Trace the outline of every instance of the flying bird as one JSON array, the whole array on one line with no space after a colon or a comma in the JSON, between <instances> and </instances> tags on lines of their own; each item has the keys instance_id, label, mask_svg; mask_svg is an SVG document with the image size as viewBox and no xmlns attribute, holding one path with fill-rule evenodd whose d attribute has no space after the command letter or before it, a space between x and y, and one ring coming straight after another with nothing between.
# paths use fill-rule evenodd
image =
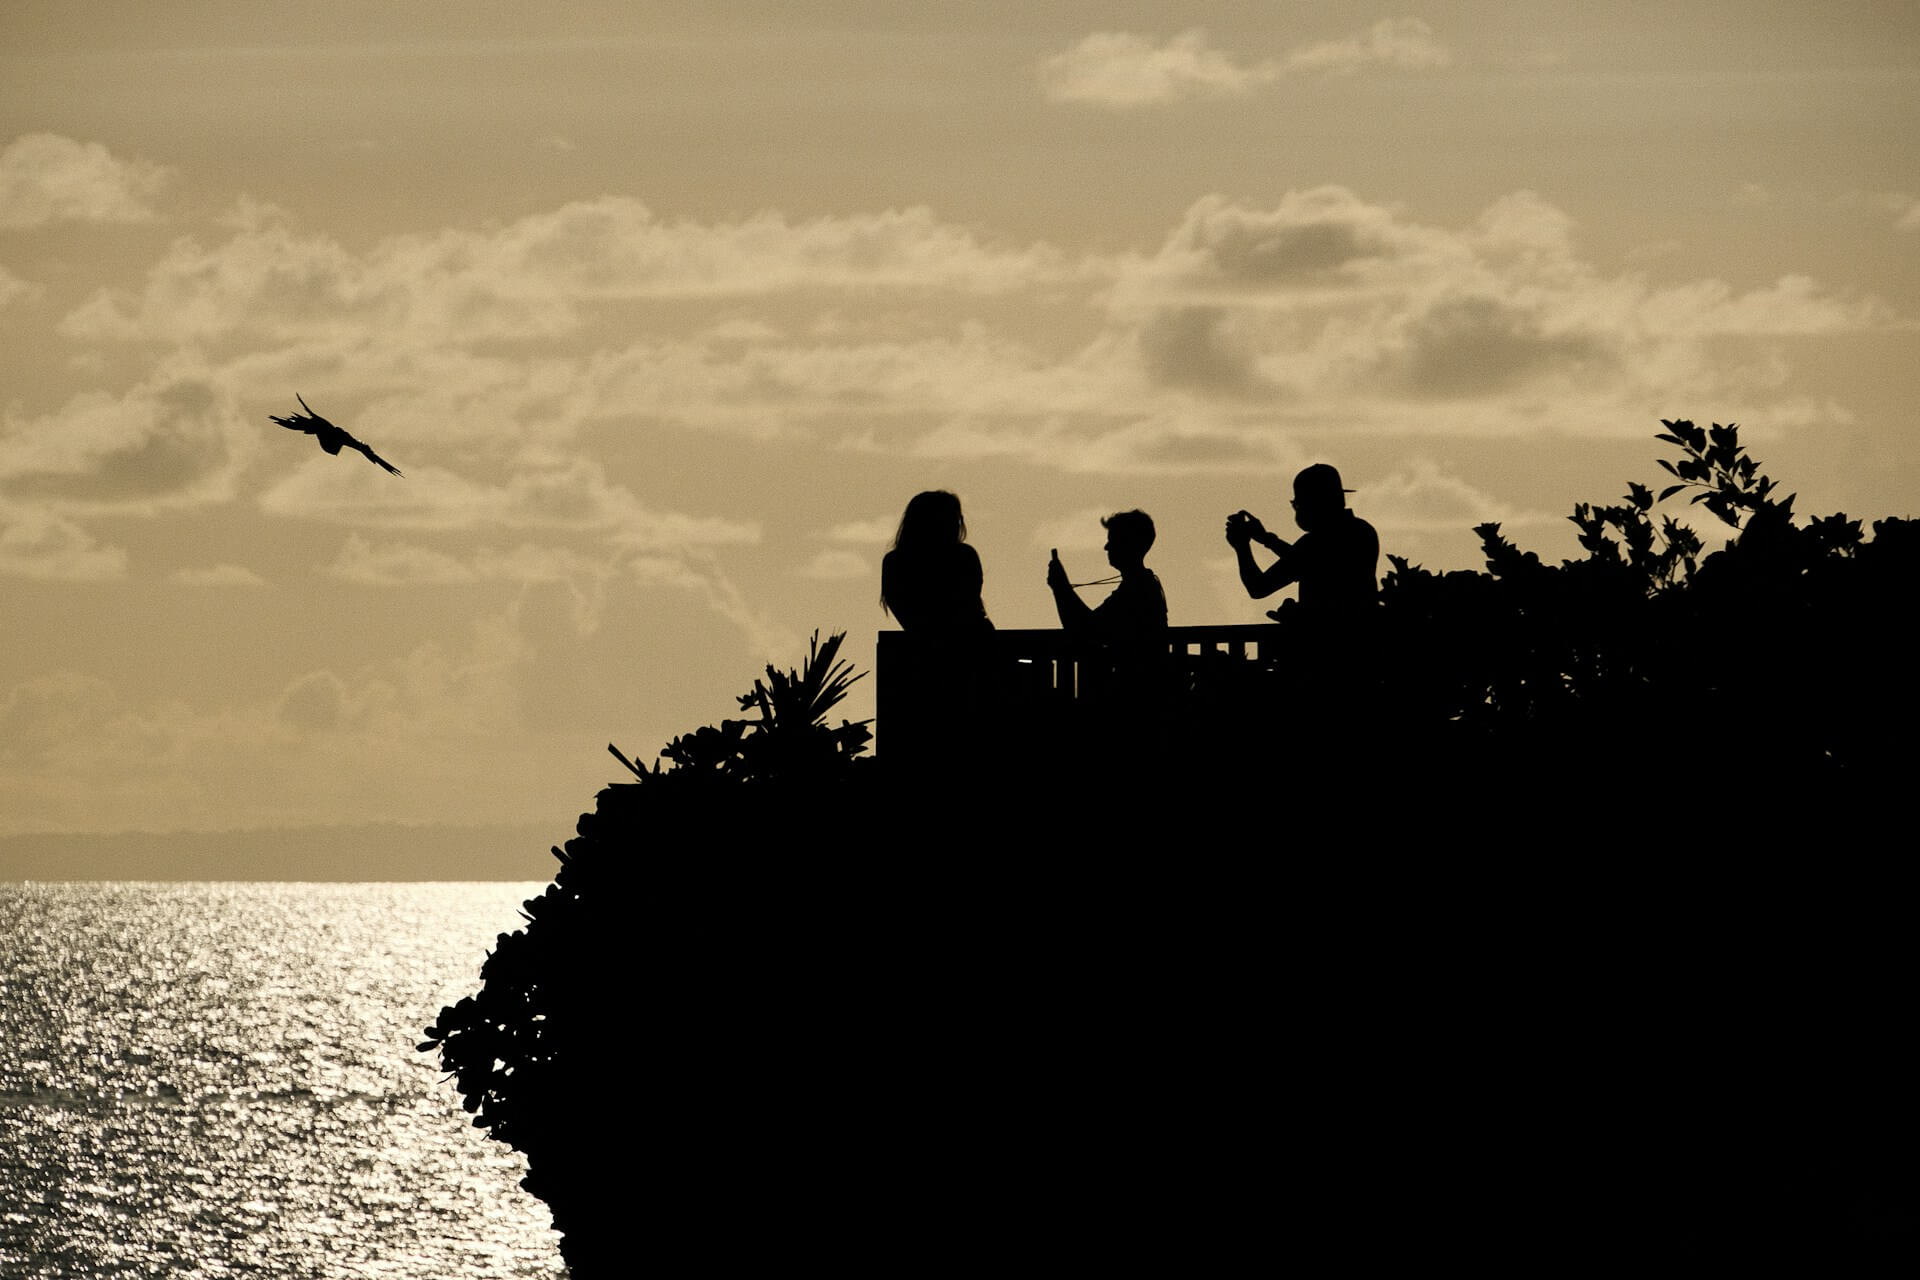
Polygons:
<instances>
[{"instance_id":1,"label":"flying bird","mask_svg":"<svg viewBox=\"0 0 1920 1280\"><path fill-rule=\"evenodd\" d=\"M345 430L313 412L303 398L296 394L304 413L285 417L270 415L271 420L285 428L299 431L315 436L325 452L336 456L343 447L352 448L391 474L403 477L403 473Z\"/></svg>"}]
</instances>

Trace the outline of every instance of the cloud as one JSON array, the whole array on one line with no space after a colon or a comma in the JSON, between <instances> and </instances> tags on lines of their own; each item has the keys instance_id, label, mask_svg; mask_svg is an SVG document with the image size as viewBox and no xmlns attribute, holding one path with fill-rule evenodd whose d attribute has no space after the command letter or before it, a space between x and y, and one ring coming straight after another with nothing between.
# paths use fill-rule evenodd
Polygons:
<instances>
[{"instance_id":1,"label":"cloud","mask_svg":"<svg viewBox=\"0 0 1920 1280\"><path fill-rule=\"evenodd\" d=\"M99 545L90 533L72 522L46 512L0 509L0 575L77 582L97 582L124 579L127 571L127 554L124 549Z\"/></svg>"},{"instance_id":2,"label":"cloud","mask_svg":"<svg viewBox=\"0 0 1920 1280\"><path fill-rule=\"evenodd\" d=\"M0 228L31 228L62 221L98 223L127 223L148 221L156 217L150 203L166 180L167 170L143 160L118 160L100 143L85 143L48 132L19 136L0 152Z\"/></svg>"},{"instance_id":3,"label":"cloud","mask_svg":"<svg viewBox=\"0 0 1920 1280\"><path fill-rule=\"evenodd\" d=\"M1038 71L1042 93L1049 101L1128 109L1199 99L1241 97L1288 74L1349 75L1364 69L1416 70L1450 65L1452 54L1424 21L1408 17L1381 19L1367 29L1341 39L1297 47L1279 59L1242 60L1212 46L1204 29L1191 28L1159 44L1149 37L1122 31L1091 33L1065 51L1042 59Z\"/></svg>"},{"instance_id":4,"label":"cloud","mask_svg":"<svg viewBox=\"0 0 1920 1280\"><path fill-rule=\"evenodd\" d=\"M443 531L491 527L569 530L599 534L612 543L640 550L757 543L759 525L657 510L644 504L626 488L609 482L601 465L584 457L548 466L528 465L499 482L480 481L439 467L420 467L401 481L353 460L316 456L260 497L260 507L271 515L380 527Z\"/></svg>"},{"instance_id":5,"label":"cloud","mask_svg":"<svg viewBox=\"0 0 1920 1280\"><path fill-rule=\"evenodd\" d=\"M1148 377L1162 385L1230 395L1247 394L1270 386L1259 374L1256 344L1241 332L1236 313L1217 305L1171 306L1151 312L1139 328L1138 343Z\"/></svg>"},{"instance_id":6,"label":"cloud","mask_svg":"<svg viewBox=\"0 0 1920 1280\"><path fill-rule=\"evenodd\" d=\"M251 456L254 445L227 396L208 375L182 366L165 367L121 396L96 391L79 394L51 413L34 417L6 416L0 423L0 495L60 508L142 514L223 500L233 494L237 472Z\"/></svg>"},{"instance_id":7,"label":"cloud","mask_svg":"<svg viewBox=\"0 0 1920 1280\"><path fill-rule=\"evenodd\" d=\"M1309 45L1291 51L1283 61L1287 71L1311 71L1341 75L1375 67L1409 70L1448 66L1453 58L1449 49L1436 39L1431 26L1415 17L1382 18L1363 32L1336 40Z\"/></svg>"},{"instance_id":8,"label":"cloud","mask_svg":"<svg viewBox=\"0 0 1920 1280\"><path fill-rule=\"evenodd\" d=\"M1151 39L1125 32L1100 32L1088 35L1066 51L1047 58L1039 65L1042 91L1049 100L1121 108L1160 104L1191 98L1240 96L1280 73L1274 62L1244 64L1210 46L1205 31L1194 27L1157 46Z\"/></svg>"},{"instance_id":9,"label":"cloud","mask_svg":"<svg viewBox=\"0 0 1920 1280\"><path fill-rule=\"evenodd\" d=\"M461 558L438 550L411 544L388 544L376 547L358 533L350 535L332 563L321 570L325 575L360 585L399 586L467 584L481 580L481 574Z\"/></svg>"},{"instance_id":10,"label":"cloud","mask_svg":"<svg viewBox=\"0 0 1920 1280\"><path fill-rule=\"evenodd\" d=\"M1619 358L1613 342L1601 332L1580 330L1552 331L1542 311L1486 296L1448 297L1405 319L1398 332L1398 347L1383 350L1376 367L1389 384L1415 399L1446 399L1492 396L1520 385L1558 375L1581 379L1612 376Z\"/></svg>"},{"instance_id":11,"label":"cloud","mask_svg":"<svg viewBox=\"0 0 1920 1280\"><path fill-rule=\"evenodd\" d=\"M746 298L802 290L936 290L997 295L1072 276L1071 261L1048 246L993 247L921 207L793 221L772 210L731 222L661 221L637 199L608 196L529 216L498 228L390 237L357 254L327 236L299 233L269 206L248 205L229 240L209 246L182 237L150 271L141 291L102 290L64 317L59 332L74 338L188 342L234 337L281 342L324 335L418 346L502 339L548 339L578 330L589 304L625 300Z\"/></svg>"},{"instance_id":12,"label":"cloud","mask_svg":"<svg viewBox=\"0 0 1920 1280\"><path fill-rule=\"evenodd\" d=\"M1343 187L1325 186L1286 193L1273 209L1257 209L1214 194L1193 203L1154 256L1131 264L1117 286L1117 296L1124 302L1132 290L1145 290L1159 297L1180 296L1196 301L1237 301L1249 295L1334 289L1347 292L1404 281L1409 271L1434 270L1434 259L1459 260L1465 248L1446 235L1405 221L1390 207L1367 203Z\"/></svg>"},{"instance_id":13,"label":"cloud","mask_svg":"<svg viewBox=\"0 0 1920 1280\"><path fill-rule=\"evenodd\" d=\"M865 557L843 548L827 548L820 551L805 564L794 571L799 577L820 580L836 580L855 579L874 576L875 570Z\"/></svg>"},{"instance_id":14,"label":"cloud","mask_svg":"<svg viewBox=\"0 0 1920 1280\"><path fill-rule=\"evenodd\" d=\"M1512 192L1459 229L1427 225L1335 186L1288 193L1268 208L1211 196L1195 202L1158 250L1125 263L1110 294L1106 349L1135 365L1144 384L1135 394L1137 422L1183 423L1187 444L1255 439L1233 423L1255 408L1265 409L1277 431L1295 410L1347 423L1350 430L1450 431L1523 430L1549 425L1588 433L1609 419L1635 427L1669 405L1776 394L1785 375L1782 357L1757 345L1767 339L1868 330L1895 322L1890 309L1875 299L1841 296L1802 275L1743 290L1713 279L1657 288L1640 274L1605 274L1581 254L1570 217L1532 192ZM1200 400L1200 408L1149 413L1153 401L1177 393ZM1736 344L1708 351L1708 341L1730 339Z\"/></svg>"},{"instance_id":15,"label":"cloud","mask_svg":"<svg viewBox=\"0 0 1920 1280\"><path fill-rule=\"evenodd\" d=\"M1920 231L1920 200L1910 204L1894 223L1896 229L1902 231Z\"/></svg>"},{"instance_id":16,"label":"cloud","mask_svg":"<svg viewBox=\"0 0 1920 1280\"><path fill-rule=\"evenodd\" d=\"M1844 299L1825 292L1816 280L1804 275L1786 275L1766 287L1740 292L1720 280L1706 280L1646 293L1642 308L1643 318L1664 333L1680 336L1786 336L1857 332L1895 323L1893 312L1883 303L1873 298Z\"/></svg>"},{"instance_id":17,"label":"cloud","mask_svg":"<svg viewBox=\"0 0 1920 1280\"><path fill-rule=\"evenodd\" d=\"M67 670L32 678L12 688L0 703L0 759L25 760L45 759L67 742L95 733L119 711L119 699L113 687L103 680Z\"/></svg>"},{"instance_id":18,"label":"cloud","mask_svg":"<svg viewBox=\"0 0 1920 1280\"><path fill-rule=\"evenodd\" d=\"M455 643L427 642L401 655L360 666L295 672L275 692L225 705L199 708L180 701L138 699L98 678L67 671L35 677L0 695L0 790L0 828L82 829L177 828L339 822L343 795L362 821L443 821L446 795L467 794L473 821L521 817L535 808L551 744L524 741L521 684L532 653L510 618L483 616Z\"/></svg>"},{"instance_id":19,"label":"cloud","mask_svg":"<svg viewBox=\"0 0 1920 1280\"><path fill-rule=\"evenodd\" d=\"M405 543L373 544L358 533L350 534L332 563L320 569L323 574L353 584L380 587L444 586L496 582L522 586L557 585L566 589L571 601L570 616L579 634L596 632L604 612L608 584L625 574L619 554L590 555L567 548L524 543L507 552L485 547L463 556L420 545Z\"/></svg>"},{"instance_id":20,"label":"cloud","mask_svg":"<svg viewBox=\"0 0 1920 1280\"><path fill-rule=\"evenodd\" d=\"M1425 531L1456 533L1489 521L1512 525L1565 517L1549 517L1543 513L1521 511L1483 491L1429 459L1422 458L1386 476L1361 480L1347 478L1347 483L1364 492L1365 515L1383 532L1402 533Z\"/></svg>"},{"instance_id":21,"label":"cloud","mask_svg":"<svg viewBox=\"0 0 1920 1280\"><path fill-rule=\"evenodd\" d=\"M268 586L266 580L253 571L242 566L223 564L197 568L181 568L170 575L170 581L186 586L223 588L228 587L256 588Z\"/></svg>"},{"instance_id":22,"label":"cloud","mask_svg":"<svg viewBox=\"0 0 1920 1280\"><path fill-rule=\"evenodd\" d=\"M44 290L39 284L25 280L15 275L4 266L0 264L0 307L4 307L16 301L30 300L39 296Z\"/></svg>"},{"instance_id":23,"label":"cloud","mask_svg":"<svg viewBox=\"0 0 1920 1280\"><path fill-rule=\"evenodd\" d=\"M829 541L874 546L890 543L897 531L899 516L882 515L867 519L838 524L829 529L823 536Z\"/></svg>"},{"instance_id":24,"label":"cloud","mask_svg":"<svg viewBox=\"0 0 1920 1280\"><path fill-rule=\"evenodd\" d=\"M1289 422L1262 412L1245 420L1223 419L1185 405L1185 411L1123 414L1117 410L1097 415L1055 415L1015 421L963 418L945 422L913 443L915 455L947 461L1017 460L1081 474L1194 474L1277 470L1295 465L1296 451L1289 438Z\"/></svg>"}]
</instances>

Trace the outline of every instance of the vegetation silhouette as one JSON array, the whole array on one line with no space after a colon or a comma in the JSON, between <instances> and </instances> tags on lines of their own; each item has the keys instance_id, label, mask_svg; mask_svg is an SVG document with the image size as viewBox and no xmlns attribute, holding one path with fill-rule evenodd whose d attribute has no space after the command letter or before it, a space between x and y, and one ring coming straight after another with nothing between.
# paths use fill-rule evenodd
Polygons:
<instances>
[{"instance_id":1,"label":"vegetation silhouette","mask_svg":"<svg viewBox=\"0 0 1920 1280\"><path fill-rule=\"evenodd\" d=\"M549 1203L574 1275L625 1274L643 1259L705 1270L821 1257L854 1274L1033 1264L1222 1271L1255 1258L1371 1262L1729 1261L1847 1268L1912 1263L1920 1233L1911 983L1917 960L1907 818L1916 686L1904 621L1920 551L1914 520L1798 519L1728 426L1700 427L1665 422L1673 485L1574 510L1584 556L1552 567L1481 525L1487 572L1432 573L1394 557L1351 689L1306 700L1286 662L1200 664L1164 750L1056 753L1012 723L973 773L902 772L866 755L867 725L826 720L854 678L834 636L739 699L756 716L684 735L600 794L518 932L500 935L475 994L442 1011L427 1036L479 1126L528 1155L527 1189ZM1655 507L1683 494L1733 531L1723 550Z\"/></svg>"}]
</instances>

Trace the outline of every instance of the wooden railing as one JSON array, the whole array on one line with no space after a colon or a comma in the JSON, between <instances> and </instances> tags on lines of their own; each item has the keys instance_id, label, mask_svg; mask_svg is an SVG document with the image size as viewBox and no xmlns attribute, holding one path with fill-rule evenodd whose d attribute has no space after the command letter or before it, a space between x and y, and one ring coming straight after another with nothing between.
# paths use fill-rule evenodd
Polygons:
<instances>
[{"instance_id":1,"label":"wooden railing","mask_svg":"<svg viewBox=\"0 0 1920 1280\"><path fill-rule=\"evenodd\" d=\"M1098 699L1111 685L1111 658L1103 650L1061 629L997 630L962 649L930 643L901 631L878 632L876 651L876 712L880 751L889 758L922 754L927 737L958 711L992 701L996 710L1028 723L1072 721L1081 703ZM1167 663L1155 681L1176 702L1219 673L1224 665L1258 668L1277 660L1284 628L1273 624L1169 627Z\"/></svg>"}]
</instances>

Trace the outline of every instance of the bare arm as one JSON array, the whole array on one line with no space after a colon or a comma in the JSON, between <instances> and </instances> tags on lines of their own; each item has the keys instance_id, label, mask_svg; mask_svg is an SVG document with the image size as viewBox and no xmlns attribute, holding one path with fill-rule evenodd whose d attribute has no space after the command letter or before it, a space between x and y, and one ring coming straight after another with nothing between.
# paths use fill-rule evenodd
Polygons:
<instances>
[{"instance_id":1,"label":"bare arm","mask_svg":"<svg viewBox=\"0 0 1920 1280\"><path fill-rule=\"evenodd\" d=\"M1292 544L1267 531L1257 517L1241 512L1228 519L1226 532L1227 540L1236 553L1237 567L1242 585L1253 599L1264 599L1296 581L1297 575L1289 565L1288 554ZM1251 554L1251 546L1256 541L1275 553L1278 559L1264 570L1258 567Z\"/></svg>"},{"instance_id":2,"label":"bare arm","mask_svg":"<svg viewBox=\"0 0 1920 1280\"><path fill-rule=\"evenodd\" d=\"M1073 588L1055 549L1048 568L1047 582L1053 594L1059 619L1063 628L1073 632L1083 632L1090 629L1093 623L1093 611L1077 594Z\"/></svg>"}]
</instances>

